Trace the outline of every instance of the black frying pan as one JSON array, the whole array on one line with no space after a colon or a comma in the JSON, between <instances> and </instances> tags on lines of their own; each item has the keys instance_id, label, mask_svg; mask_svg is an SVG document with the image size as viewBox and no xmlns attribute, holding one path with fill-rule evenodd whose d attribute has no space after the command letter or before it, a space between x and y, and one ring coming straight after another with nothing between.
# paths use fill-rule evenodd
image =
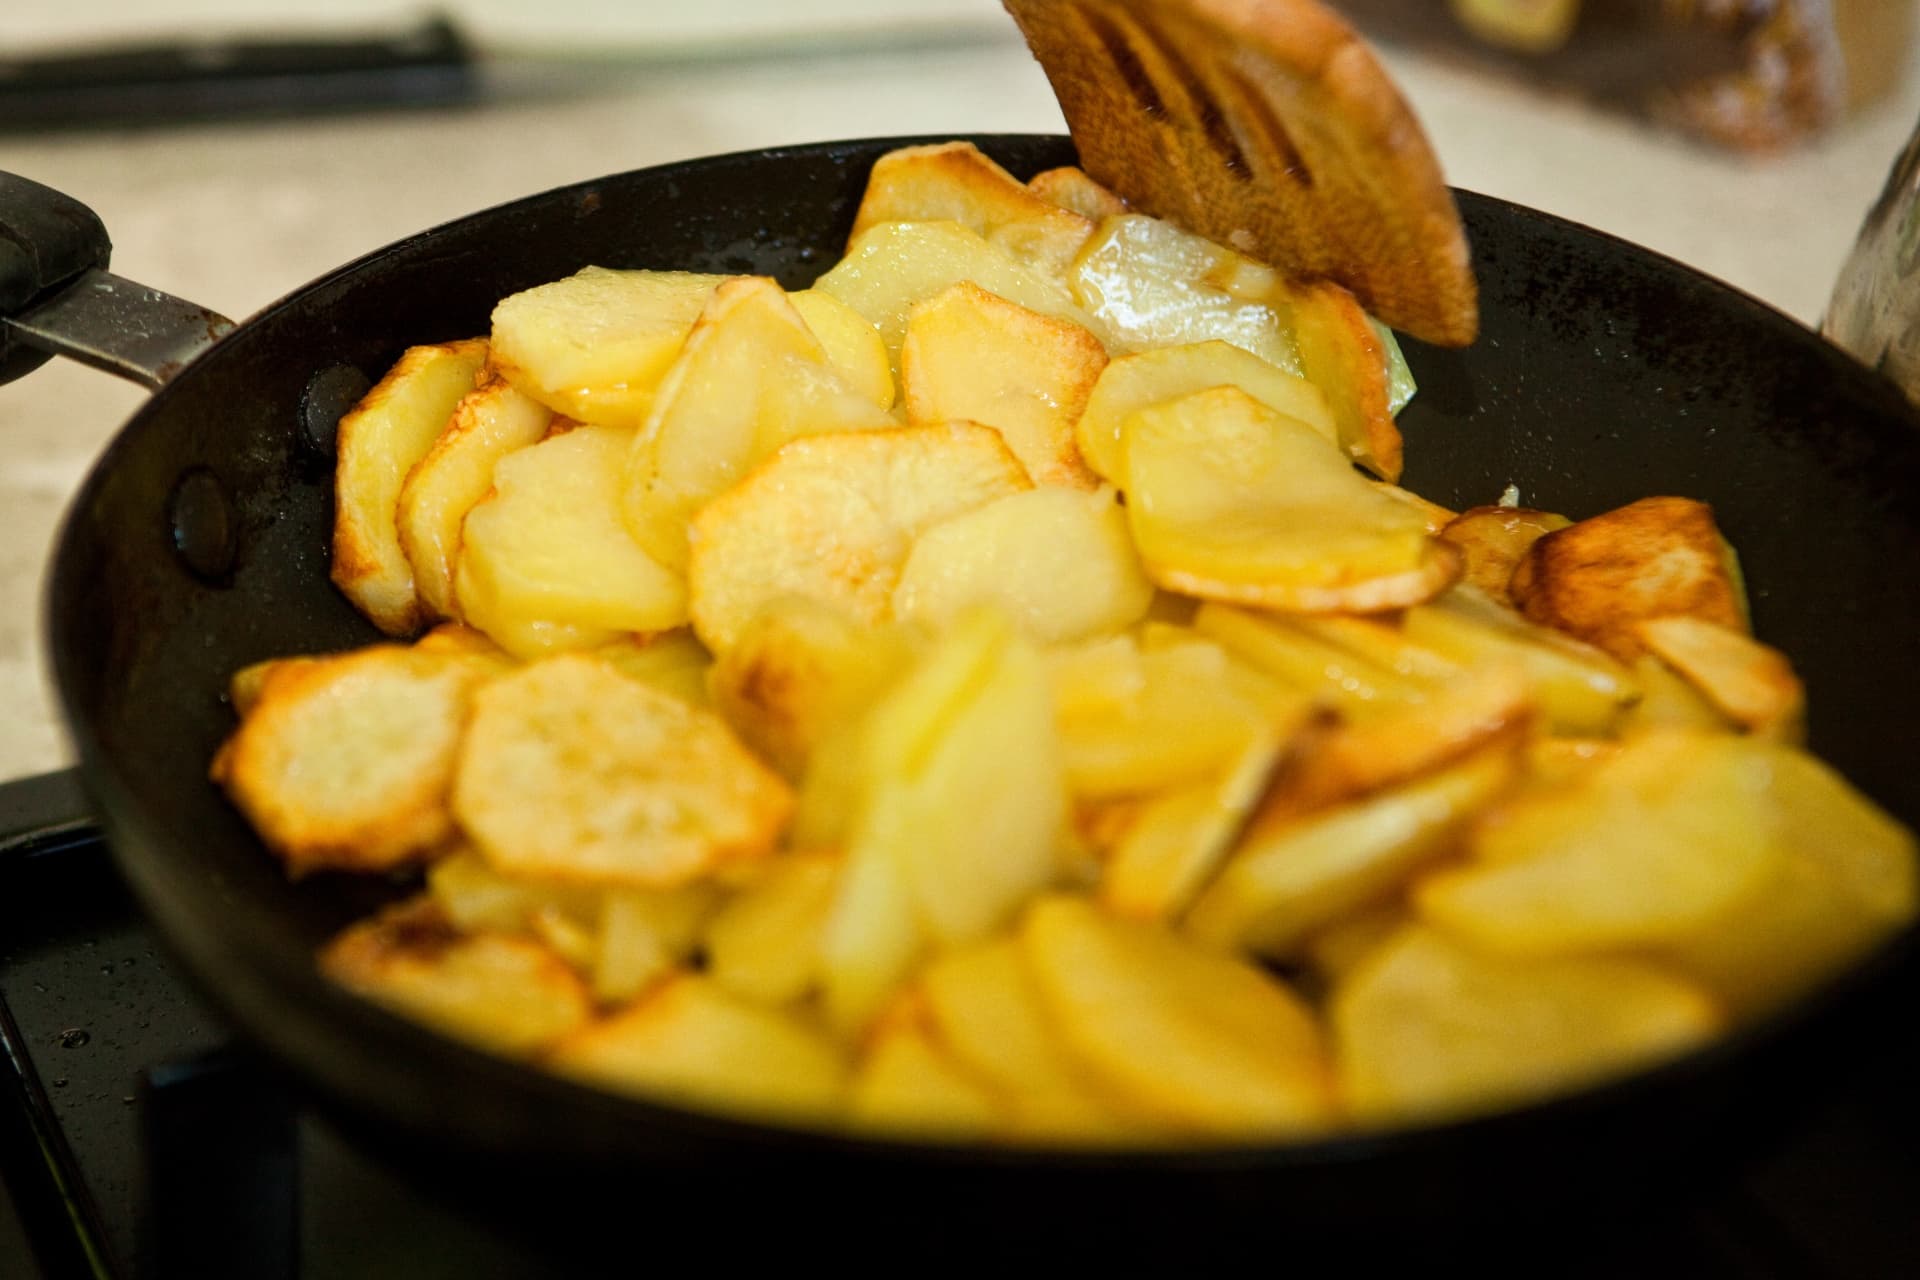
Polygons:
<instances>
[{"instance_id":1,"label":"black frying pan","mask_svg":"<svg viewBox=\"0 0 1920 1280\"><path fill-rule=\"evenodd\" d=\"M126 879L185 967L232 1021L363 1134L460 1193L508 1204L558 1238L589 1239L596 1223L632 1235L637 1212L691 1213L717 1178L746 1223L790 1207L828 1238L882 1212L937 1221L943 1254L959 1242L1060 1231L1136 1249L1157 1239L1272 1240L1385 1224L1517 1222L1525 1210L1609 1206L1691 1176L1773 1134L1807 1092L1912 1016L1915 933L1768 1024L1661 1070L1571 1098L1471 1123L1298 1146L1092 1154L974 1150L775 1130L599 1094L462 1048L334 989L315 972L313 949L338 926L401 890L390 884L320 877L293 886L205 778L206 762L233 720L222 690L232 669L265 656L359 645L375 635L328 583L332 421L407 345L483 333L498 297L593 264L769 274L800 287L837 256L872 159L900 139L787 148L672 165L565 188L473 216L375 253L307 287L228 335L157 392L102 457L72 508L53 565L47 620L58 688L85 782ZM1907 823L1920 822L1920 682L1913 665L1920 615L1920 426L1895 389L1785 317L1688 269L1584 228L1483 197L1461 195L1482 286L1483 338L1460 353L1406 344L1422 390L1404 416L1410 487L1455 507L1491 501L1512 481L1532 503L1581 517L1651 493L1706 498L1745 558L1757 631L1792 655L1811 687L1811 744ZM1064 139L1001 136L979 143L1020 176L1073 159ZM729 1247L786 1236L731 1229ZM0 231L27 215L0 207Z\"/></svg>"}]
</instances>

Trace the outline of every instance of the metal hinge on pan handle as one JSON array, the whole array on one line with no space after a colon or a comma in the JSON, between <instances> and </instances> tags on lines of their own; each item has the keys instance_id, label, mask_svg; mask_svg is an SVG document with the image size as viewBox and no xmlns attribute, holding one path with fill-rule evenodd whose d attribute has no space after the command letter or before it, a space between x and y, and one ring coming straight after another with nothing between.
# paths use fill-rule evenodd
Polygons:
<instances>
[{"instance_id":1,"label":"metal hinge on pan handle","mask_svg":"<svg viewBox=\"0 0 1920 1280\"><path fill-rule=\"evenodd\" d=\"M233 322L207 309L107 272L112 246L101 219L80 201L16 175L0 171L0 384L31 372L52 355L63 355L156 390L231 328Z\"/></svg>"}]
</instances>

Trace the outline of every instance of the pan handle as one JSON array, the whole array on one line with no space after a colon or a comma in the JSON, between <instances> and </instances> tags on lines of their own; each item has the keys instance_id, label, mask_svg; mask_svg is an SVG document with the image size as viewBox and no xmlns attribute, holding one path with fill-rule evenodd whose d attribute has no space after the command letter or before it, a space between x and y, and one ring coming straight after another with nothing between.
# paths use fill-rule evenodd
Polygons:
<instances>
[{"instance_id":1,"label":"pan handle","mask_svg":"<svg viewBox=\"0 0 1920 1280\"><path fill-rule=\"evenodd\" d=\"M112 246L100 218L82 202L29 180L0 170L0 385L24 375L57 353L157 390L199 353L234 327L232 322L214 312L107 272Z\"/></svg>"},{"instance_id":2,"label":"pan handle","mask_svg":"<svg viewBox=\"0 0 1920 1280\"><path fill-rule=\"evenodd\" d=\"M99 838L98 827L76 768L0 783L0 868L14 863L18 859L53 853Z\"/></svg>"}]
</instances>

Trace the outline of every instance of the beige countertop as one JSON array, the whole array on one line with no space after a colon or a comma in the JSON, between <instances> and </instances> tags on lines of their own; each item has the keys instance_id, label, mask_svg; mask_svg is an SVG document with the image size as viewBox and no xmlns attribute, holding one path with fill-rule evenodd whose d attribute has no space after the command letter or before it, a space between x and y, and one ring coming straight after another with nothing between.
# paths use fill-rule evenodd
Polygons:
<instances>
[{"instance_id":1,"label":"beige countertop","mask_svg":"<svg viewBox=\"0 0 1920 1280\"><path fill-rule=\"evenodd\" d=\"M300 122L0 138L0 166L73 193L101 213L115 241L118 272L241 318L339 262L454 216L558 184L685 157L779 143L880 134L1059 131L1062 123L1044 79L1015 36L998 37L974 24L951 44L674 67L598 62L590 94L522 94L469 109ZM1920 68L1897 95L1814 148L1763 163L1719 155L1634 125L1389 53L1455 184L1544 208L1652 247L1727 280L1809 323L1816 321L1858 224L1920 109ZM57 767L68 758L44 684L39 615L41 578L57 519L88 465L143 396L138 389L59 362L0 391L0 779Z\"/></svg>"}]
</instances>

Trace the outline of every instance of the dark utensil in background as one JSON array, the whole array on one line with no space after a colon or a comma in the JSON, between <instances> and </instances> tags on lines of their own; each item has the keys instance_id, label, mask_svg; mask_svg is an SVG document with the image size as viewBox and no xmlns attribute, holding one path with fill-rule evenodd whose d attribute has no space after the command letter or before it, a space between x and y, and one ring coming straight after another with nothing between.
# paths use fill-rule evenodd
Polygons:
<instances>
[{"instance_id":1,"label":"dark utensil in background","mask_svg":"<svg viewBox=\"0 0 1920 1280\"><path fill-rule=\"evenodd\" d=\"M1822 1079L1876 1047L1912 1007L1916 930L1782 1015L1667 1067L1578 1095L1469 1123L1305 1144L1117 1152L1023 1152L883 1141L772 1129L596 1093L466 1049L338 991L314 972L312 948L339 925L400 891L389 883L320 877L294 887L205 779L205 762L232 722L221 691L232 669L265 656L363 644L374 633L327 583L332 422L406 345L482 333L496 298L590 264L767 273L803 286L836 257L873 157L908 140L866 140L726 156L611 177L505 205L396 244L319 280L225 337L159 390L109 448L77 497L59 543L47 609L56 679L88 791L133 893L218 1008L366 1140L443 1188L569 1246L631 1238L636 1205L671 1214L715 1199L750 1207L763 1246L843 1231L851 1213L937 1232L942 1249L1102 1229L1115 1250L1193 1249L1197 1231L1226 1249L1348 1233L1416 1240L1527 1220L1588 1221L1648 1201L1768 1139ZM1483 338L1465 352L1406 345L1422 391L1404 415L1410 486L1452 506L1489 501L1513 481L1530 502L1582 516L1655 492L1708 499L1747 565L1757 631L1792 654L1812 689L1812 745L1907 823L1920 821L1920 684L1910 677L1910 645L1920 621L1920 423L1895 388L1787 318L1695 272L1609 237L1492 199L1461 194L1482 288ZM977 141L1018 175L1072 160L1064 139L1001 136ZM18 192L0 192L0 226L22 226Z\"/></svg>"}]
</instances>

